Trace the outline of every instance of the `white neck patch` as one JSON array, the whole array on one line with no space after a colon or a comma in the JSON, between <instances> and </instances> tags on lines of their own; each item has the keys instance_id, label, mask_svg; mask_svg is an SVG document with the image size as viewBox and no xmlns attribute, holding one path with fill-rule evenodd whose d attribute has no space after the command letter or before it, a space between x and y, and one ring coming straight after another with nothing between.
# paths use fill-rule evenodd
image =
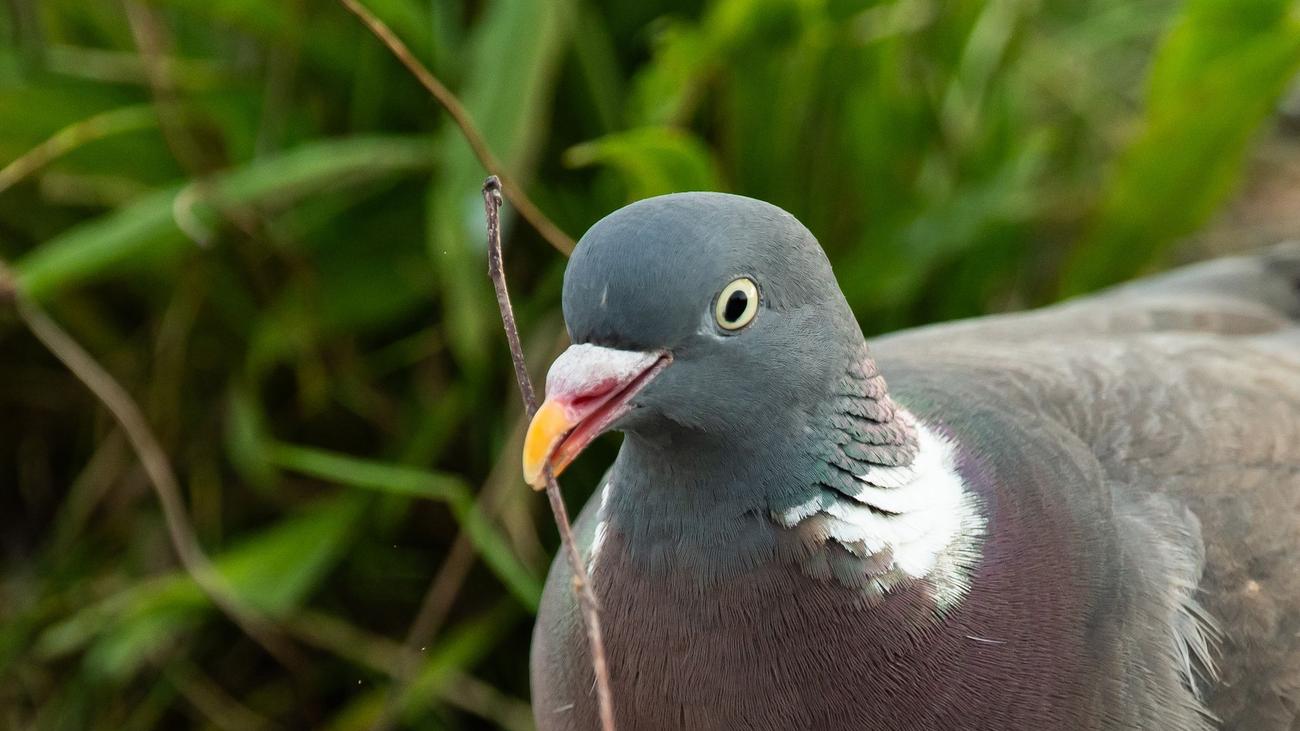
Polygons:
<instances>
[{"instance_id":1,"label":"white neck patch","mask_svg":"<svg viewBox=\"0 0 1300 731\"><path fill-rule=\"evenodd\" d=\"M956 466L955 444L922 424L910 414L899 414L915 422L918 438L918 451L912 463L904 467L876 467L857 477L860 487L851 497L827 490L805 502L772 516L784 528L793 528L816 516L819 532L826 542L836 542L854 555L890 558L886 573L930 581L936 587L941 608L957 602L969 589L970 569L978 558L976 542L986 531L976 497L967 491ZM890 582L882 576L885 590Z\"/></svg>"}]
</instances>

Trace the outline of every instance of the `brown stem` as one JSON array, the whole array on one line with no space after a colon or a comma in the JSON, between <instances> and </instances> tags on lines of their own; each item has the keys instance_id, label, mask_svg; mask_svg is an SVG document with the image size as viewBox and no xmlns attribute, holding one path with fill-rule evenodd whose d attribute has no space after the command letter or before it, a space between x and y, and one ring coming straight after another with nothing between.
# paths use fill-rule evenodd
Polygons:
<instances>
[{"instance_id":1,"label":"brown stem","mask_svg":"<svg viewBox=\"0 0 1300 731\"><path fill-rule=\"evenodd\" d=\"M357 0L339 0L343 5L366 25L416 78L452 118L479 161L489 173L500 181L499 186L505 196L525 220L556 249L567 256L574 249L574 241L555 225L532 201L518 184L504 172L502 164L495 156L459 99L425 67L387 25Z\"/></svg>"},{"instance_id":2,"label":"brown stem","mask_svg":"<svg viewBox=\"0 0 1300 731\"><path fill-rule=\"evenodd\" d=\"M213 233L191 213L191 204L201 201L208 204L251 239L256 237L258 220L251 208L230 205L218 195L208 179L223 163L194 135L195 120L183 104L165 59L169 38L166 28L154 9L134 0L123 2L129 27L140 53L164 141L181 167L191 173L192 179L183 192L176 197L173 212L177 227L199 246L211 244Z\"/></svg>"},{"instance_id":3,"label":"brown stem","mask_svg":"<svg viewBox=\"0 0 1300 731\"><path fill-rule=\"evenodd\" d=\"M130 106L103 112L67 126L0 169L0 194L56 159L86 144L117 134L148 128L155 123L150 109L138 106Z\"/></svg>"},{"instance_id":4,"label":"brown stem","mask_svg":"<svg viewBox=\"0 0 1300 731\"><path fill-rule=\"evenodd\" d=\"M583 614L596 684L602 731L614 731L615 727L608 666L599 618L598 604L585 566L579 553L565 505L556 480L549 466L545 470L547 497L562 540L562 546L573 575L573 587ZM488 261L489 275L493 283L519 387L530 420L537 410L537 399L526 366L503 269L499 214L501 203L501 181L495 176L489 176L482 189L488 232Z\"/></svg>"}]
</instances>

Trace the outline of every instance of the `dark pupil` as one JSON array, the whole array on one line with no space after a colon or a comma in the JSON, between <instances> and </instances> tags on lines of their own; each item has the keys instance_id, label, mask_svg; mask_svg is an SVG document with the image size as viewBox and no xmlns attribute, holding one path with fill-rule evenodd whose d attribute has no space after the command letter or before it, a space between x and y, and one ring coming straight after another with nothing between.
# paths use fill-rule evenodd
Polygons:
<instances>
[{"instance_id":1,"label":"dark pupil","mask_svg":"<svg viewBox=\"0 0 1300 731\"><path fill-rule=\"evenodd\" d=\"M736 291L731 294L728 299L724 311L724 317L726 321L731 322L737 321L745 311L747 306L747 296L744 292Z\"/></svg>"}]
</instances>

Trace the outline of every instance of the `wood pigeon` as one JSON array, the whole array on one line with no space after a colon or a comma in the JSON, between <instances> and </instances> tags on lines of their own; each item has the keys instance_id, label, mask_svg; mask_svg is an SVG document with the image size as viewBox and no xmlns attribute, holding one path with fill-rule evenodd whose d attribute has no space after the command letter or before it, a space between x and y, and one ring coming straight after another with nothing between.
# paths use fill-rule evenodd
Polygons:
<instances>
[{"instance_id":1,"label":"wood pigeon","mask_svg":"<svg viewBox=\"0 0 1300 731\"><path fill-rule=\"evenodd\" d=\"M662 196L626 206L595 224L580 241L564 275L563 311L573 345L553 363L523 450L525 477L538 486L547 464L558 474L597 434L623 431L622 449L574 528L601 608L618 731L793 729L880 731L1210 730L1289 731L1300 728L1300 246L1198 265L1041 310L925 327L878 339L870 351L816 238L786 211L756 200L714 192ZM540 731L599 729L593 673L568 566L561 558L551 568L532 641L531 674L536 723Z\"/></svg>"}]
</instances>

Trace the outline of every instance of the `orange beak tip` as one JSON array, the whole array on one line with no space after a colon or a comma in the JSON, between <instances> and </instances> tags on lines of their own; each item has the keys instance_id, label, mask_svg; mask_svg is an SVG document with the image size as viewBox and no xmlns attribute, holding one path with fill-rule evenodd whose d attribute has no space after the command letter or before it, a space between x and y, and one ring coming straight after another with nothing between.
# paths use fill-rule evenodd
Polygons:
<instances>
[{"instance_id":1,"label":"orange beak tip","mask_svg":"<svg viewBox=\"0 0 1300 731\"><path fill-rule=\"evenodd\" d=\"M561 470L551 464L551 458L557 446L574 425L565 408L555 401L546 400L532 418L526 434L522 456L522 467L524 480L536 490L544 490L547 484L546 468L550 465L556 474Z\"/></svg>"}]
</instances>

